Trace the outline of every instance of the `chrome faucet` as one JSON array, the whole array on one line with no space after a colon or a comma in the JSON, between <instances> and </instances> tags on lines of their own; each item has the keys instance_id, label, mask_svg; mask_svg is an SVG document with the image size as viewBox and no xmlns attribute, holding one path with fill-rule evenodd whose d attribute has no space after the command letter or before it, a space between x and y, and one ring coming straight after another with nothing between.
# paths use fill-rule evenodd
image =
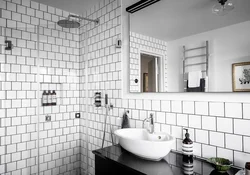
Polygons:
<instances>
[{"instance_id":1,"label":"chrome faucet","mask_svg":"<svg viewBox=\"0 0 250 175\"><path fill-rule=\"evenodd\" d=\"M149 128L147 128L148 132L152 134L153 132L154 134L154 122L153 115L151 112L150 117L147 118L143 120L143 127L144 129L145 122L149 122Z\"/></svg>"}]
</instances>

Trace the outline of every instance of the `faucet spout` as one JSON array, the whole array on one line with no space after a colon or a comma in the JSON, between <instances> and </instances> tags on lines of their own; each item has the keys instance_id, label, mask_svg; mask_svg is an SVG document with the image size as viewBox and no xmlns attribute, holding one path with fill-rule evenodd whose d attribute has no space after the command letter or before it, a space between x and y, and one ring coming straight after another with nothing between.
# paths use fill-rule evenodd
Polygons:
<instances>
[{"instance_id":1,"label":"faucet spout","mask_svg":"<svg viewBox=\"0 0 250 175\"><path fill-rule=\"evenodd\" d=\"M149 122L149 127L147 129L150 134L154 133L154 120L152 112L150 115L151 116L143 120L143 127L144 129L145 122Z\"/></svg>"},{"instance_id":2,"label":"faucet spout","mask_svg":"<svg viewBox=\"0 0 250 175\"><path fill-rule=\"evenodd\" d=\"M151 134L154 133L154 121L153 114L151 113L149 118L150 120L149 131Z\"/></svg>"}]
</instances>

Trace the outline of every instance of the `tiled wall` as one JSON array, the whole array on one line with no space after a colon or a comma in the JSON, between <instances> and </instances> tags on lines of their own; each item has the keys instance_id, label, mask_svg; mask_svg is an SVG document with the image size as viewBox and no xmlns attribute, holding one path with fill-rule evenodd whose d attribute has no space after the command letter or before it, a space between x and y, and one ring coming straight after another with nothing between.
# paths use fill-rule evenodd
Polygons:
<instances>
[{"instance_id":1,"label":"tiled wall","mask_svg":"<svg viewBox=\"0 0 250 175\"><path fill-rule=\"evenodd\" d=\"M0 36L1 51L0 62L1 66L0 75L1 80L0 85L0 135L1 139L0 144L0 174L11 175L24 175L35 174L37 170L38 143L40 155L39 159L41 175L58 174L79 174L80 160L79 119L75 119L75 112L79 112L79 56L80 52L79 47L79 34L78 29L63 29L55 24L58 20L67 17L69 13L64 11L28 0L0 0L1 13L0 24L1 38ZM36 93L39 86L41 90L56 90L58 97L58 105L51 107L41 107L41 102L38 103ZM14 49L11 51L4 51L4 44L5 36L14 43ZM37 59L37 36L36 25L42 25L39 29L39 50L40 60ZM37 124L39 118L40 122L40 141L36 142L38 137L37 132ZM52 122L45 122L45 115L51 115ZM41 84L38 85L36 76L39 71ZM38 117L36 105L40 105L40 116ZM39 91L39 98L41 98L42 91ZM39 63L41 68L36 67Z\"/></svg>"},{"instance_id":2,"label":"tiled wall","mask_svg":"<svg viewBox=\"0 0 250 175\"><path fill-rule=\"evenodd\" d=\"M134 32L130 32L130 92L142 92L139 88L139 84L142 81L140 79L138 83L135 83L135 79L139 79L140 69L139 67L140 65L139 61L140 61L139 57L141 51L146 51L152 54L161 55L162 55L165 60L164 61L164 69L162 73L163 73L164 79L164 90L162 91L167 91L167 46L166 48L167 43L165 41L154 38L140 34Z\"/></svg>"},{"instance_id":3,"label":"tiled wall","mask_svg":"<svg viewBox=\"0 0 250 175\"><path fill-rule=\"evenodd\" d=\"M115 99L120 99L121 89L121 59L120 55L121 49L115 48L115 43L118 38L121 38L121 28L120 24L121 18L121 8L120 1L112 0L108 0L104 1L101 1L88 11L85 15L91 19L100 18L100 24L96 25L92 23L86 23L81 30L81 50L85 53L81 61L81 67L87 67L88 77L85 76L85 70L81 70L82 76L81 83L83 91L81 91L81 101L84 118L81 121L81 128L80 130L82 139L81 142L82 163L81 161L82 174L84 174L87 167L90 174L94 174L94 157L91 151L100 147L101 146L104 124L105 112L104 108L97 108L93 106L93 96L96 91L104 93L106 88L112 103L115 104ZM118 114L111 117L111 122L114 123L117 118ZM110 141L110 136L108 133L105 137ZM119 110L116 107L111 113ZM105 142L105 146L110 143ZM85 113L88 109L89 114ZM88 92L86 93L86 88L88 88ZM86 154L90 157L87 159ZM88 130L85 126L89 126ZM85 84L88 80L88 85ZM89 136L87 139L87 132Z\"/></svg>"},{"instance_id":4,"label":"tiled wall","mask_svg":"<svg viewBox=\"0 0 250 175\"><path fill-rule=\"evenodd\" d=\"M78 174L79 167L81 167L81 173L85 175L87 169L90 174L94 174L94 156L91 151L101 147L104 124L105 108L97 108L93 106L93 96L95 91L107 92L110 98L110 102L114 104L114 109L110 111L111 122L114 130L120 127L122 113L128 108L131 112L131 127L142 127L142 120L152 112L156 118L156 129L168 132L177 138L174 149L179 150L183 136L183 127L189 127L192 138L195 142L195 154L203 157L222 156L232 159L235 165L243 166L244 162L250 160L249 144L250 140L250 103L224 103L223 99L219 102L208 102L204 98L203 102L122 99L121 94L121 49L115 48L115 42L117 38L121 38L121 0L104 0L86 12L85 16L95 19L100 17L100 23L97 27L92 23L85 23L81 31L62 29L54 24L59 18L66 17L69 13L27 0L4 1L0 0L0 5L6 10L2 12L1 25L7 26L6 34L1 34L14 42L15 47L13 51L0 56L1 71L0 76L1 80L0 99L1 138L0 153L1 158L0 175L7 171L6 175L19 174L25 175L36 173L37 143L36 128L37 118L36 107L37 103L36 96L37 87L36 78L37 69L36 50L36 33L34 28L37 23L45 24L46 28L40 29L41 34L40 39L41 72L40 80L42 81L41 90L51 87L59 92L60 102L58 106L52 107L40 108L41 117L40 136L40 167L43 174ZM105 140L105 146L111 145L110 131L109 130ZM74 113L82 111L82 119L74 119ZM52 115L52 122L45 122L44 118L46 114ZM1 45L5 39L1 37Z\"/></svg>"},{"instance_id":5,"label":"tiled wall","mask_svg":"<svg viewBox=\"0 0 250 175\"><path fill-rule=\"evenodd\" d=\"M90 174L94 174L94 155L90 152L101 147L103 131L105 112L104 108L98 109L92 106L94 92L99 91L105 94L105 84L112 103L114 104L114 108L110 113L113 131L121 126L121 117L123 113L127 109L131 111L131 123L132 127L142 127L142 120L151 113L155 115L156 123L155 127L157 131L164 131L169 133L176 137L176 141L173 149L181 151L181 144L184 134L183 128L188 128L194 142L194 153L199 156L206 157L219 156L231 159L235 165L243 167L245 162L250 160L250 152L249 148L250 136L250 103L225 103L223 99L219 102L212 102L205 99L202 101L175 101L151 100L121 99L121 66L115 66L113 70L111 64L120 65L121 50L117 49L115 54L108 53L114 45L109 45L110 38L120 36L120 33L110 34L116 28L120 28L120 20L118 20L119 23L115 25L108 25L111 12L115 11L120 19L120 8L120 0L105 0L88 11L87 15L100 15L106 19L106 23L102 21L101 29L88 26L88 41L86 49L85 59L89 59L87 67L89 75L88 94L89 100L85 100L84 108L89 110L89 115L87 118L89 123L88 135L88 168ZM111 145L110 131L106 136L105 146ZM117 73L119 76L112 76ZM105 35L110 37L105 39ZM83 124L81 127L86 129ZM115 10L107 10L111 8Z\"/></svg>"}]
</instances>

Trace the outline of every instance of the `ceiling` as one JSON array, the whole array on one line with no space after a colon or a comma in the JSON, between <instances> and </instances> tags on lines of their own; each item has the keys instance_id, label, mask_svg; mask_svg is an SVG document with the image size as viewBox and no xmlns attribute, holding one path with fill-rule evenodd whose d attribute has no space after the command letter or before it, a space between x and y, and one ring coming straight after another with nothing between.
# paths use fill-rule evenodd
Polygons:
<instances>
[{"instance_id":1,"label":"ceiling","mask_svg":"<svg viewBox=\"0 0 250 175\"><path fill-rule=\"evenodd\" d=\"M82 13L86 11L88 9L92 7L100 1L101 0L32 0L46 5L48 5L57 8L73 13L77 14L82 15Z\"/></svg>"},{"instance_id":2,"label":"ceiling","mask_svg":"<svg viewBox=\"0 0 250 175\"><path fill-rule=\"evenodd\" d=\"M219 1L215 0L162 0L131 15L131 31L167 41L169 41L200 33L219 28L250 20L250 0L232 0L235 5L235 9L226 15L224 16L217 16L212 13L212 7ZM92 7L100 1L104 0L32 0L34 1L51 6L70 12L82 15L83 12ZM122 0L122 6L127 7L139 1L140 0Z\"/></svg>"},{"instance_id":3,"label":"ceiling","mask_svg":"<svg viewBox=\"0 0 250 175\"><path fill-rule=\"evenodd\" d=\"M204 32L220 28L242 22L250 20L250 0L232 0L235 5L235 9L224 16L217 16L212 13L212 7L219 1L215 0L162 0L152 5L134 13L130 16L131 22L130 21L131 31L167 41L169 41ZM124 2L125 6L128 6L138 1L139 0L125 0Z\"/></svg>"}]
</instances>

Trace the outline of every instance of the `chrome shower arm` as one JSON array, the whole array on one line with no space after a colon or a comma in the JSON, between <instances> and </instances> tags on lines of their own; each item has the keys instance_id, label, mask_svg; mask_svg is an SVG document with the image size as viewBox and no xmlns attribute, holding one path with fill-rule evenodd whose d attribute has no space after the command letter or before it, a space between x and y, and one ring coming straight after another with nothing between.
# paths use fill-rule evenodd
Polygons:
<instances>
[{"instance_id":1,"label":"chrome shower arm","mask_svg":"<svg viewBox=\"0 0 250 175\"><path fill-rule=\"evenodd\" d=\"M95 20L83 17L75 15L70 14L68 17L69 20L71 17L80 19L89 21L94 22L97 24L99 24L99 19L95 19Z\"/></svg>"}]
</instances>

